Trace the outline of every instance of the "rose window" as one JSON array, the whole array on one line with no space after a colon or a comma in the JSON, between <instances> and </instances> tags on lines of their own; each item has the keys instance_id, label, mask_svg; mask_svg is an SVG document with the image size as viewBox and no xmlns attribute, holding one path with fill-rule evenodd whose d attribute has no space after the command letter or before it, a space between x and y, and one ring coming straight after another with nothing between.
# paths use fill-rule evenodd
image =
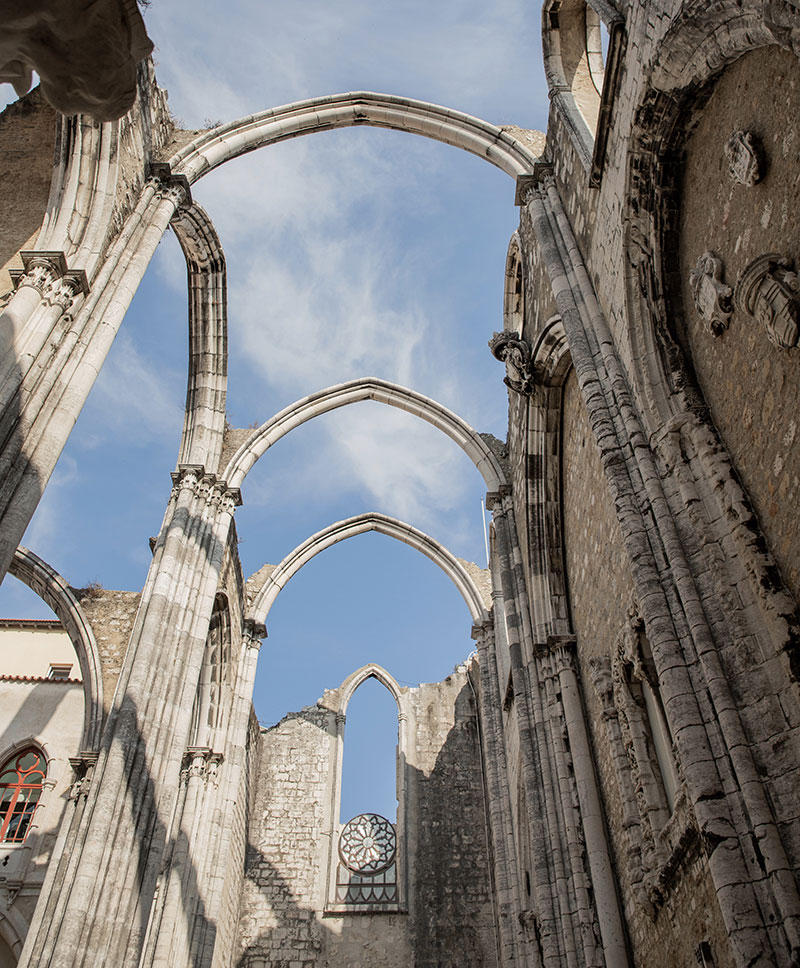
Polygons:
<instances>
[{"instance_id":1,"label":"rose window","mask_svg":"<svg viewBox=\"0 0 800 968\"><path fill-rule=\"evenodd\" d=\"M363 905L378 906L395 905L397 901L396 866L395 862L397 842L394 824L378 814L362 814L349 821L342 830L339 841L339 871L337 879L337 902L349 905Z\"/></svg>"}]
</instances>

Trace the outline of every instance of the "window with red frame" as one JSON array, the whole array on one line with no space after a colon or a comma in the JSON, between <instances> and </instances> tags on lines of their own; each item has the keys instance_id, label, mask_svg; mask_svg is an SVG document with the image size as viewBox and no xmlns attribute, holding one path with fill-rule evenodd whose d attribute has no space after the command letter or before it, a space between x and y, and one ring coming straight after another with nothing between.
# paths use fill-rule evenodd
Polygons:
<instances>
[{"instance_id":1,"label":"window with red frame","mask_svg":"<svg viewBox=\"0 0 800 968\"><path fill-rule=\"evenodd\" d=\"M14 755L5 763L0 771L0 843L21 843L25 840L40 798L46 773L46 763L43 754L35 748L27 748Z\"/></svg>"}]
</instances>

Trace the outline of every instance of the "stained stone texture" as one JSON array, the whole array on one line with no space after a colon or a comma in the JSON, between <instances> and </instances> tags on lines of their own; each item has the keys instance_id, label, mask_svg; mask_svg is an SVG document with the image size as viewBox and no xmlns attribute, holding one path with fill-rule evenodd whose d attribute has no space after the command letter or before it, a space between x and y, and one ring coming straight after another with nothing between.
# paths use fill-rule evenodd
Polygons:
<instances>
[{"instance_id":1,"label":"stained stone texture","mask_svg":"<svg viewBox=\"0 0 800 968\"><path fill-rule=\"evenodd\" d=\"M403 97L365 92L324 96L195 132L176 131L150 62L137 71L137 103L118 123L60 119L33 93L0 117L0 311L8 343L0 419L0 572L13 560L59 602L64 581L16 550L160 238L172 226L187 260L190 349L186 423L163 523L143 593L82 589L64 607L86 658L87 684L102 678L107 718L63 782L72 792L37 905L0 867L0 937L22 955L20 967L236 968L687 968L789 968L800 964L800 700L800 571L800 460L796 430L800 348L776 348L737 294L729 326L715 338L687 295L689 272L707 250L722 262L724 283L734 288L752 260L773 252L799 266L800 8L796 0L590 0L543 0L543 45L550 102L547 137ZM371 378L338 385L299 401L285 412L280 433L331 408L371 398L406 409L460 443L485 478L493 517L491 579L413 528L368 510L306 539L295 558L243 580L234 517L247 473L275 435L231 428L226 418L226 265L212 217L192 202L191 185L225 161L284 139L357 124L394 128L470 151L515 179L521 222L510 243L503 322L520 333L531 353L531 394L510 391L508 441L494 442L419 392ZM399 706L400 909L357 914L329 906L346 691L379 669L366 667L313 705L262 732L250 704L267 607L304 556L373 526L438 559L470 605L477 656L442 683L402 689L382 673ZM731 178L723 146L742 129L763 144L766 174L751 187ZM597 14L613 37L602 101L586 69L599 55ZM249 437L243 456L223 482L226 462ZM19 249L41 248L21 275Z\"/></svg>"},{"instance_id":2,"label":"stained stone texture","mask_svg":"<svg viewBox=\"0 0 800 968\"><path fill-rule=\"evenodd\" d=\"M723 261L725 282L733 288L746 265L757 257L773 251L787 257L800 269L800 220L796 217L800 178L797 158L800 147L800 83L795 56L778 48L769 47L743 55L716 82L686 145L681 184L680 279L685 287L690 270L704 250L711 250ZM711 416L741 478L784 579L797 599L800 595L800 536L793 497L800 487L800 457L797 389L800 384L800 349L787 350L771 344L761 323L736 308L726 331L714 338L695 309L690 293L684 288L677 334L691 360ZM765 154L765 178L750 188L731 178L723 144L739 128L753 133Z\"/></svg>"},{"instance_id":3,"label":"stained stone texture","mask_svg":"<svg viewBox=\"0 0 800 968\"><path fill-rule=\"evenodd\" d=\"M407 888L401 896L402 913L326 915L328 856L332 818L332 771L336 733L336 713L319 705L294 713L260 735L260 764L247 850L236 966L283 968L348 968L353 964L389 968L435 968L450 961L456 951L462 968L493 968L496 950L475 706L465 667L460 667L442 683L405 690L411 705L409 761L404 765L407 842L398 848L408 857Z\"/></svg>"},{"instance_id":4,"label":"stained stone texture","mask_svg":"<svg viewBox=\"0 0 800 968\"><path fill-rule=\"evenodd\" d=\"M604 727L602 708L593 685L589 662L594 657L609 658L625 626L633 596L633 583L619 528L574 372L570 372L564 385L562 454L566 569L587 714L622 891L635 963L643 968L658 963L668 945L672 965L692 965L699 942L710 942L717 967L734 965L716 903L704 855L695 849L688 851L664 892L664 902L655 907L631 883L639 879L629 860L630 832L626 827L623 800L625 792L620 789L614 762L625 750L614 748Z\"/></svg>"},{"instance_id":5,"label":"stained stone texture","mask_svg":"<svg viewBox=\"0 0 800 968\"><path fill-rule=\"evenodd\" d=\"M104 705L107 716L114 695L134 621L141 597L140 593L105 589L99 586L90 586L86 588L73 590L93 630L101 660Z\"/></svg>"},{"instance_id":6,"label":"stained stone texture","mask_svg":"<svg viewBox=\"0 0 800 968\"><path fill-rule=\"evenodd\" d=\"M16 254L21 250L33 250L45 214L51 183L57 128L57 114L47 103L38 88L0 113L0 210L3 214L0 224L0 298L10 291L11 283L7 267L22 268L22 261Z\"/></svg>"}]
</instances>

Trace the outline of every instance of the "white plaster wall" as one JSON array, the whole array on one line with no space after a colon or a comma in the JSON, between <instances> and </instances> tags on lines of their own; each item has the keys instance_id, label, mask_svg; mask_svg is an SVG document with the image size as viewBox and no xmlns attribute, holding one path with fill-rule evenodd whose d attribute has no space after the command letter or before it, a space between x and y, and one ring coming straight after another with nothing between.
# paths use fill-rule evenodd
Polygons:
<instances>
[{"instance_id":1,"label":"white plaster wall","mask_svg":"<svg viewBox=\"0 0 800 968\"><path fill-rule=\"evenodd\" d=\"M42 796L27 838L23 844L0 844L0 932L6 919L24 931L30 923L67 799L73 774L68 759L79 752L84 713L83 685L75 682L51 681L20 682L0 679L0 760L4 763L10 752L32 739L43 748L48 760L47 776ZM0 947L0 968L5 968L2 949Z\"/></svg>"},{"instance_id":2,"label":"white plaster wall","mask_svg":"<svg viewBox=\"0 0 800 968\"><path fill-rule=\"evenodd\" d=\"M34 627L10 622L4 627L0 622L0 676L34 676L47 677L51 664L72 665L70 677L80 679L81 675L77 657L69 637L65 630L59 626L47 627Z\"/></svg>"}]
</instances>

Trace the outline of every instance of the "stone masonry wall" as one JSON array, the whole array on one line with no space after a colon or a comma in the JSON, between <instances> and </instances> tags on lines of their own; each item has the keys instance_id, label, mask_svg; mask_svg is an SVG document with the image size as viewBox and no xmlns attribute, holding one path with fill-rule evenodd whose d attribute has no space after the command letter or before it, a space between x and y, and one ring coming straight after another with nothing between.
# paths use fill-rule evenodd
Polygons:
<instances>
[{"instance_id":1,"label":"stone masonry wall","mask_svg":"<svg viewBox=\"0 0 800 968\"><path fill-rule=\"evenodd\" d=\"M756 257L772 251L791 258L796 269L800 264L800 223L795 215L800 179L800 81L796 56L770 46L744 55L721 75L687 144L682 184L679 274L685 288L696 261L707 250L713 251L724 263L724 281L732 287L743 268ZM681 304L680 293L675 292L677 316L683 323L676 334L689 355L711 415L747 491L784 579L800 602L800 530L795 526L800 508L800 449L797 445L798 417L796 406L787 406L786 390L800 386L800 351L779 348L768 341L764 327L736 308L728 329L716 338L696 310L687 288ZM750 188L730 177L723 147L729 136L739 128L753 133L764 149L766 174L760 182Z\"/></svg>"},{"instance_id":2,"label":"stone masonry wall","mask_svg":"<svg viewBox=\"0 0 800 968\"><path fill-rule=\"evenodd\" d=\"M457 963L462 968L494 968L496 947L476 711L464 666L442 683L405 690L410 706L406 777L406 820L408 863L407 913L325 915L328 867L328 833L333 825L332 769L336 742L336 713L319 705L291 715L261 734L261 759L247 849L236 968L347 968L355 964L379 968L430 968Z\"/></svg>"},{"instance_id":3,"label":"stone masonry wall","mask_svg":"<svg viewBox=\"0 0 800 968\"><path fill-rule=\"evenodd\" d=\"M411 782L416 789L416 817L411 811L408 825L416 824L417 849L410 863L412 940L415 968L436 968L453 964L457 955L459 968L492 968L496 963L496 943L487 832L476 705L465 669L462 665L441 683L427 684L410 691L416 725L415 759L409 762Z\"/></svg>"},{"instance_id":4,"label":"stone masonry wall","mask_svg":"<svg viewBox=\"0 0 800 968\"><path fill-rule=\"evenodd\" d=\"M610 657L627 619L627 610L633 599L633 583L615 512L574 373L570 373L564 385L562 460L566 570L583 692L622 894L624 908L636 965L647 966L663 963L663 952L670 950L670 965L694 965L698 945L705 940L711 944L717 968L732 964L723 925L703 854L686 850L659 907L654 907L634 889L635 874L628 862L628 833L625 828L622 798L615 767L624 751L612 749L603 722L603 712L591 679L589 661L595 657Z\"/></svg>"},{"instance_id":5,"label":"stone masonry wall","mask_svg":"<svg viewBox=\"0 0 800 968\"><path fill-rule=\"evenodd\" d=\"M103 688L104 710L107 717L111 706L117 682L122 668L141 594L136 592L109 590L94 585L83 589L73 589L92 628L96 640L101 661Z\"/></svg>"},{"instance_id":6,"label":"stone masonry wall","mask_svg":"<svg viewBox=\"0 0 800 968\"><path fill-rule=\"evenodd\" d=\"M7 266L22 268L22 262L16 254L21 250L33 249L47 206L53 167L58 120L58 115L47 103L38 88L5 109L0 116L0 210L4 213L0 227L0 296L10 291L12 285Z\"/></svg>"}]
</instances>

